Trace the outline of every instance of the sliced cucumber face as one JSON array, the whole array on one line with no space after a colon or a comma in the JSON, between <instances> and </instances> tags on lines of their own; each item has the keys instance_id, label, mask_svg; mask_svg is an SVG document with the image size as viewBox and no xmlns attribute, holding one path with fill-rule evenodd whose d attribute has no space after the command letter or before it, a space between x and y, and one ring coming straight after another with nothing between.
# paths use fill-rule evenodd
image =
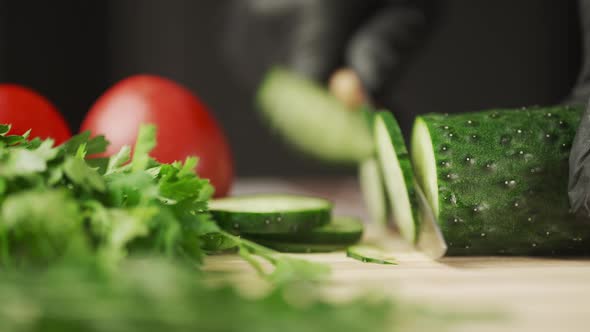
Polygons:
<instances>
[{"instance_id":1,"label":"sliced cucumber face","mask_svg":"<svg viewBox=\"0 0 590 332\"><path fill-rule=\"evenodd\" d=\"M373 152L373 143L362 112L352 111L325 89L316 84L285 69L275 68L268 73L259 90L257 97L258 106L272 127L296 148L320 160L345 163L356 163L371 156Z\"/></svg>"},{"instance_id":2,"label":"sliced cucumber face","mask_svg":"<svg viewBox=\"0 0 590 332\"><path fill-rule=\"evenodd\" d=\"M332 203L324 199L311 197L288 195L246 195L212 200L209 204L209 209L213 217L220 227L234 233L264 234L271 233L283 233L305 231L328 223L331 218Z\"/></svg>"},{"instance_id":3,"label":"sliced cucumber face","mask_svg":"<svg viewBox=\"0 0 590 332\"><path fill-rule=\"evenodd\" d=\"M411 195L413 195L413 175L406 148L402 138L400 143L398 137L401 137L397 123L394 118L390 113L382 112L378 116L375 122L374 133L378 158L382 171L391 209L392 216L397 226L402 237L411 243L415 242L417 229L415 221Z\"/></svg>"},{"instance_id":4,"label":"sliced cucumber face","mask_svg":"<svg viewBox=\"0 0 590 332\"><path fill-rule=\"evenodd\" d=\"M359 175L360 187L363 198L370 220L376 225L385 226L387 223L387 214L388 210L387 205L387 200L380 167L376 158L371 158L362 162L359 167Z\"/></svg>"},{"instance_id":5,"label":"sliced cucumber face","mask_svg":"<svg viewBox=\"0 0 590 332\"><path fill-rule=\"evenodd\" d=\"M323 244L329 244L350 245L359 241L363 233L363 225L360 219L352 217L334 217L330 223L304 232L299 232L295 233L291 232L287 233L265 234L255 235L257 234L243 234L254 241L270 241L290 243Z\"/></svg>"},{"instance_id":6,"label":"sliced cucumber face","mask_svg":"<svg viewBox=\"0 0 590 332\"><path fill-rule=\"evenodd\" d=\"M437 170L433 145L429 130L427 125L422 118L418 117L414 124L412 132L412 160L417 181L424 193L436 217L438 217L439 211L438 183Z\"/></svg>"}]
</instances>

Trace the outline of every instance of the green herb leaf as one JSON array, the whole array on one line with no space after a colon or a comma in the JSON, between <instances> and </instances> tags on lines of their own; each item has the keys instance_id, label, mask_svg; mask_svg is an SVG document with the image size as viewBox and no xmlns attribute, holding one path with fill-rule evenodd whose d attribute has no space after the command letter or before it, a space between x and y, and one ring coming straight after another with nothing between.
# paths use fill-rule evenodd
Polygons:
<instances>
[{"instance_id":1,"label":"green herb leaf","mask_svg":"<svg viewBox=\"0 0 590 332\"><path fill-rule=\"evenodd\" d=\"M276 284L287 284L293 282L298 282L302 281L311 282L326 280L329 276L331 272L329 266L320 263L316 263L300 259L285 255L250 241L230 234L220 230L219 234L236 243L239 249L240 255L251 263L253 262L244 252L245 249L249 254L258 256L266 260L276 268L269 274L263 274L268 280Z\"/></svg>"},{"instance_id":2,"label":"green herb leaf","mask_svg":"<svg viewBox=\"0 0 590 332\"><path fill-rule=\"evenodd\" d=\"M66 192L62 190L51 190L49 191L26 191L8 196L2 204L0 222L0 233L4 233L0 238L0 248L10 248L10 256L3 256L0 264L9 265L13 262L19 262L19 264L45 264L50 261L62 260L68 251L82 253L83 250L73 249L76 238L81 235L82 221L76 201Z\"/></svg>"},{"instance_id":3,"label":"green herb leaf","mask_svg":"<svg viewBox=\"0 0 590 332\"><path fill-rule=\"evenodd\" d=\"M106 140L104 136L96 136L90 139L91 131L86 131L72 137L66 142L61 145L62 150L67 154L71 155L77 152L81 144L86 144L86 150L88 155L91 155L105 152L107 147L109 143Z\"/></svg>"},{"instance_id":4,"label":"green herb leaf","mask_svg":"<svg viewBox=\"0 0 590 332\"><path fill-rule=\"evenodd\" d=\"M10 131L11 127L11 125L9 124L0 124L0 135L3 136Z\"/></svg>"},{"instance_id":5,"label":"green herb leaf","mask_svg":"<svg viewBox=\"0 0 590 332\"><path fill-rule=\"evenodd\" d=\"M93 191L104 192L106 189L105 183L102 177L96 170L88 166L88 165L84 160L77 157L66 157L63 167L65 175L75 184L87 191Z\"/></svg>"},{"instance_id":6,"label":"green herb leaf","mask_svg":"<svg viewBox=\"0 0 590 332\"><path fill-rule=\"evenodd\" d=\"M86 144L88 141L90 137L90 131L86 131L76 135L72 136L69 140L65 142L60 146L61 150L65 152L65 154L71 155L75 154L81 144Z\"/></svg>"},{"instance_id":7,"label":"green herb leaf","mask_svg":"<svg viewBox=\"0 0 590 332\"><path fill-rule=\"evenodd\" d=\"M119 152L110 158L106 170L105 175L107 175L116 172L123 164L127 163L130 159L131 150L129 146L123 146L119 151Z\"/></svg>"},{"instance_id":8,"label":"green herb leaf","mask_svg":"<svg viewBox=\"0 0 590 332\"><path fill-rule=\"evenodd\" d=\"M89 167L94 169L101 175L105 175L108 166L109 160L109 158L87 158L86 161Z\"/></svg>"},{"instance_id":9,"label":"green herb leaf","mask_svg":"<svg viewBox=\"0 0 590 332\"><path fill-rule=\"evenodd\" d=\"M109 144L109 143L103 135L99 135L99 136L92 137L91 139L87 140L87 144L86 151L88 155L92 155L101 153L105 152Z\"/></svg>"},{"instance_id":10,"label":"green herb leaf","mask_svg":"<svg viewBox=\"0 0 590 332\"><path fill-rule=\"evenodd\" d=\"M140 128L134 151L134 154L132 162L132 171L136 172L144 170L147 168L150 159L149 154L156 145L156 127L153 125L145 125Z\"/></svg>"},{"instance_id":11,"label":"green herb leaf","mask_svg":"<svg viewBox=\"0 0 590 332\"><path fill-rule=\"evenodd\" d=\"M2 167L0 169L0 174L6 177L25 176L45 171L47 168L47 160L41 155L30 150L19 148L20 149L15 149L10 153L6 162L2 163Z\"/></svg>"}]
</instances>

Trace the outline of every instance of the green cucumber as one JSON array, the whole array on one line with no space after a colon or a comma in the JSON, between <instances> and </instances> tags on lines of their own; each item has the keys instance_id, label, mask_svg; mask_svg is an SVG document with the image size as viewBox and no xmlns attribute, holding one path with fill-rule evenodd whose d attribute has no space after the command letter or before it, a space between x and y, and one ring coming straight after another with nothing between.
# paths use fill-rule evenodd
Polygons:
<instances>
[{"instance_id":1,"label":"green cucumber","mask_svg":"<svg viewBox=\"0 0 590 332\"><path fill-rule=\"evenodd\" d=\"M377 154L384 180L393 220L403 238L412 244L416 241L418 229L416 211L416 201L414 189L414 176L408 152L400 129L393 115L388 112L379 112L374 122L374 132Z\"/></svg>"},{"instance_id":2,"label":"green cucumber","mask_svg":"<svg viewBox=\"0 0 590 332\"><path fill-rule=\"evenodd\" d=\"M383 181L381 169L376 155L359 163L358 174L360 189L368 216L371 222L382 227L386 226L388 221L389 211L387 205L388 200ZM377 113L375 110L366 104L361 111L372 134Z\"/></svg>"},{"instance_id":3,"label":"green cucumber","mask_svg":"<svg viewBox=\"0 0 590 332\"><path fill-rule=\"evenodd\" d=\"M347 248L347 256L365 263L372 263L390 265L397 265L396 259L393 256L389 255L382 250L378 248L368 245L360 244L362 245L357 245Z\"/></svg>"},{"instance_id":4,"label":"green cucumber","mask_svg":"<svg viewBox=\"0 0 590 332\"><path fill-rule=\"evenodd\" d=\"M360 188L365 206L371 222L377 225L386 226L388 218L387 198L384 186L380 167L376 158L371 158L362 162L359 167L359 176Z\"/></svg>"},{"instance_id":5,"label":"green cucumber","mask_svg":"<svg viewBox=\"0 0 590 332\"><path fill-rule=\"evenodd\" d=\"M362 112L352 111L325 89L315 83L285 69L275 68L268 73L258 91L257 100L258 105L264 117L288 142L301 151L322 160L336 162L355 164L373 155L373 143Z\"/></svg>"},{"instance_id":6,"label":"green cucumber","mask_svg":"<svg viewBox=\"0 0 590 332\"><path fill-rule=\"evenodd\" d=\"M330 223L304 232L295 232L268 234L244 234L244 236L255 241L260 240L265 240L278 242L293 243L320 244L333 244L350 245L359 241L363 233L363 226L362 221L357 218L349 217L334 217Z\"/></svg>"},{"instance_id":7,"label":"green cucumber","mask_svg":"<svg viewBox=\"0 0 590 332\"><path fill-rule=\"evenodd\" d=\"M222 229L235 233L250 233L258 234L295 232L308 230L328 223L331 218L332 203L324 199L312 197L289 195L245 195L212 200L209 204L209 209L214 219Z\"/></svg>"},{"instance_id":8,"label":"green cucumber","mask_svg":"<svg viewBox=\"0 0 590 332\"><path fill-rule=\"evenodd\" d=\"M508 254L517 255L590 254L590 225L578 222L569 212L567 190L569 150L582 113L582 109L563 107L512 110L494 110L476 113L453 115L430 114L416 118L412 135L412 154L417 182L423 190L437 219L442 233L448 246L448 255L475 255Z\"/></svg>"},{"instance_id":9,"label":"green cucumber","mask_svg":"<svg viewBox=\"0 0 590 332\"><path fill-rule=\"evenodd\" d=\"M348 246L341 244L323 244L293 243L265 240L256 240L257 243L266 247L276 250L280 252L297 253L320 253L331 252L343 250Z\"/></svg>"}]
</instances>

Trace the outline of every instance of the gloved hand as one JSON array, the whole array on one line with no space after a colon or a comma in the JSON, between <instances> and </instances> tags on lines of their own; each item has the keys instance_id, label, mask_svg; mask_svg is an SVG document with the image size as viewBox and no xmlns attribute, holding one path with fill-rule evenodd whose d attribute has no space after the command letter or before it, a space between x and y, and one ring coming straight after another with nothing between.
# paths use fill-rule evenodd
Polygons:
<instances>
[{"instance_id":1,"label":"gloved hand","mask_svg":"<svg viewBox=\"0 0 590 332\"><path fill-rule=\"evenodd\" d=\"M587 105L578 128L572 147L569 160L569 180L568 191L571 209L573 213L586 220L590 220L590 99L590 0L579 0L582 27L583 45L585 57L582 70L577 83L570 96L566 101L567 104L579 106Z\"/></svg>"},{"instance_id":2,"label":"gloved hand","mask_svg":"<svg viewBox=\"0 0 590 332\"><path fill-rule=\"evenodd\" d=\"M227 46L236 70L248 78L258 78L273 64L284 65L316 81L327 83L339 68L348 68L353 71L343 72L350 78L351 73L357 74L363 88L364 98L378 102L382 94L387 91L400 75L413 50L420 44L436 12L437 0L237 0L234 5L234 14L231 18Z\"/></svg>"}]
</instances>

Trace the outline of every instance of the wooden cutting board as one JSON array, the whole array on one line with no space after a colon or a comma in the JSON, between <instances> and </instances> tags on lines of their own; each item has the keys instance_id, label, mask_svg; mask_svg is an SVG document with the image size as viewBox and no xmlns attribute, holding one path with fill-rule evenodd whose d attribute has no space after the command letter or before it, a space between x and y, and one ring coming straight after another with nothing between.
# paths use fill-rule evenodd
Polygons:
<instances>
[{"instance_id":1,"label":"wooden cutting board","mask_svg":"<svg viewBox=\"0 0 590 332\"><path fill-rule=\"evenodd\" d=\"M590 259L564 259L517 257L452 257L434 261L405 244L393 234L386 239L386 248L399 260L399 265L394 266L362 263L346 257L344 253L314 254L300 255L307 259L329 264L332 268L332 279L328 287L333 288L334 292L361 293L368 290L406 299L412 302L425 304L435 308L439 306L447 310L502 313L502 318L493 320L473 322L457 326L451 331L517 331L521 332L556 331L590 331ZM234 194L255 193L298 193L325 197L335 201L335 214L366 216L356 181L352 179L289 179L251 179L240 181L234 190ZM205 268L210 271L235 271L239 281L243 283L256 277L254 273L236 273L251 270L249 266L233 255L208 257Z\"/></svg>"}]
</instances>

